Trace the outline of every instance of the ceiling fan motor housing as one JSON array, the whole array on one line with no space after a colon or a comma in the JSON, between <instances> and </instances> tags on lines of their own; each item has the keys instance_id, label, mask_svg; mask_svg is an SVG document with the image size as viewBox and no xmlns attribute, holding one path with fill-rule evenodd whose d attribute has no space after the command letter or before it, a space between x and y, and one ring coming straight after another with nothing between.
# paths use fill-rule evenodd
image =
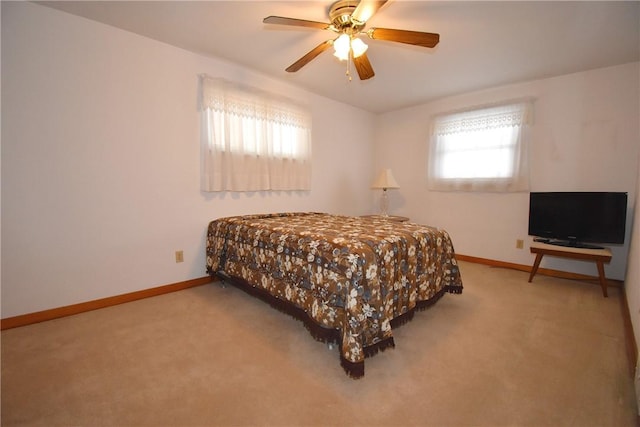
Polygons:
<instances>
[{"instance_id":1,"label":"ceiling fan motor housing","mask_svg":"<svg viewBox=\"0 0 640 427\"><path fill-rule=\"evenodd\" d=\"M353 21L351 16L360 1L348 0L340 0L332 4L329 12L329 16L332 24L338 32L352 34L359 32L364 28L364 24L360 24Z\"/></svg>"}]
</instances>

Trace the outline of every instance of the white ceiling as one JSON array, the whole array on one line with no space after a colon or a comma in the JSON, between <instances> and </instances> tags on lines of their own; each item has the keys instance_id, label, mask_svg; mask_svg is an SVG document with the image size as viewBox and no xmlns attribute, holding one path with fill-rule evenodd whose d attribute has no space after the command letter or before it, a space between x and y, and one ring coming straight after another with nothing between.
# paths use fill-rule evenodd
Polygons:
<instances>
[{"instance_id":1,"label":"white ceiling","mask_svg":"<svg viewBox=\"0 0 640 427\"><path fill-rule=\"evenodd\" d=\"M335 58L329 49L296 73L286 73L284 69L326 39L335 38L334 32L306 28L263 24L263 17L274 15L329 23L328 11L333 1L59 1L38 3L117 27L201 54L223 58L246 66L326 97L377 113L428 102L438 98L500 85L549 77L640 60L640 1L590 1L551 2L531 1L486 2L482 1L418 1L390 0L368 22L367 28L380 27L440 33L440 44L433 49L364 38L369 47L367 54L376 74L371 80L360 81L354 69L351 83L345 75L346 65Z\"/></svg>"}]
</instances>

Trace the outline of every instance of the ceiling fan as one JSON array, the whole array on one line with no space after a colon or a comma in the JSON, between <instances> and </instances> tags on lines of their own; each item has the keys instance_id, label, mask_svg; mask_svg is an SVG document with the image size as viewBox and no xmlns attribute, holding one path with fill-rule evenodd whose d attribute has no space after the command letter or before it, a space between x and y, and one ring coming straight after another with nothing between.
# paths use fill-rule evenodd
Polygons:
<instances>
[{"instance_id":1,"label":"ceiling fan","mask_svg":"<svg viewBox=\"0 0 640 427\"><path fill-rule=\"evenodd\" d=\"M365 34L371 39L390 41L431 48L437 45L439 41L439 34L405 30L382 28L371 28L365 31L366 22L385 4L388 0L339 0L332 4L329 11L330 23L326 23L314 21L276 16L267 16L262 22L269 24L289 25L333 31L338 37L324 41L299 59L287 68L286 72L296 72L320 54L333 45L335 54L340 60L353 61L361 81L368 79L376 75L366 54L367 46L358 36ZM348 67L347 74L350 80Z\"/></svg>"}]
</instances>

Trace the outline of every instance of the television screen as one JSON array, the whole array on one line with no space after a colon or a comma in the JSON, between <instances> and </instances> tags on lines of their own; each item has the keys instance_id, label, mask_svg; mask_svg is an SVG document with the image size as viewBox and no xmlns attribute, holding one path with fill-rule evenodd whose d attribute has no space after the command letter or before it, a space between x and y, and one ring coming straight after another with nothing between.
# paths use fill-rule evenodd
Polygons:
<instances>
[{"instance_id":1,"label":"television screen","mask_svg":"<svg viewBox=\"0 0 640 427\"><path fill-rule=\"evenodd\" d=\"M583 243L597 243L620 244L624 243L627 206L627 193L621 192L531 192L530 197L528 234L539 237L538 241L577 247L592 247Z\"/></svg>"}]
</instances>

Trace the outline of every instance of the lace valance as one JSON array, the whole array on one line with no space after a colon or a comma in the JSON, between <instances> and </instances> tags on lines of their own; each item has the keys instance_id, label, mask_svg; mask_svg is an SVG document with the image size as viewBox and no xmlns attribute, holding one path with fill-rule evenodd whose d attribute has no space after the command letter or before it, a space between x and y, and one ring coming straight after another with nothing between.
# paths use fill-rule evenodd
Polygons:
<instances>
[{"instance_id":1,"label":"lace valance","mask_svg":"<svg viewBox=\"0 0 640 427\"><path fill-rule=\"evenodd\" d=\"M200 106L202 110L210 109L232 115L271 122L302 128L311 128L311 114L307 109L291 100L281 97L253 88L217 78L201 75L200 80L202 86Z\"/></svg>"},{"instance_id":2,"label":"lace valance","mask_svg":"<svg viewBox=\"0 0 640 427\"><path fill-rule=\"evenodd\" d=\"M434 134L439 135L479 131L499 128L521 126L529 123L530 119L530 103L523 102L521 103L490 107L478 110L462 112L448 115L435 119L434 128Z\"/></svg>"}]
</instances>

